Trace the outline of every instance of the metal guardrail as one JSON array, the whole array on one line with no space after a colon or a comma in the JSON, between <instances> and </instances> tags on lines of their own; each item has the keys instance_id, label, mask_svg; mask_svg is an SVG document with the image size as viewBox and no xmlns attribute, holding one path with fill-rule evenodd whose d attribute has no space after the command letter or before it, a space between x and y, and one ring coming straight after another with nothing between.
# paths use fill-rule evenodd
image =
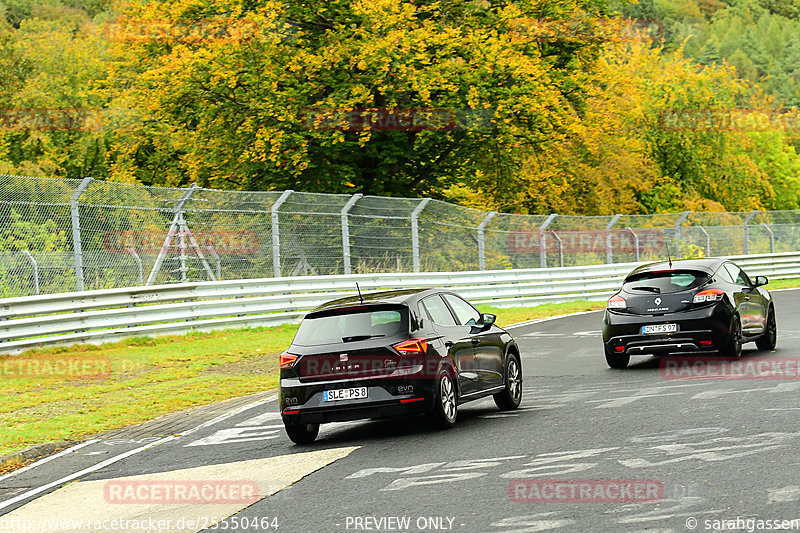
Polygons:
<instances>
[{"instance_id":1,"label":"metal guardrail","mask_svg":"<svg viewBox=\"0 0 800 533\"><path fill-rule=\"evenodd\" d=\"M582 300L603 300L617 290L623 276L640 263L617 264L541 269L407 274L399 273L277 278L190 283L77 292L13 298L0 300L0 352L11 353L42 345L109 342L131 336L173 334L199 330L269 326L299 321L308 310L331 299L355 295L355 282L365 291L420 287L449 287L474 303L505 307ZM751 275L766 275L776 279L800 276L800 252L731 257Z\"/></svg>"}]
</instances>

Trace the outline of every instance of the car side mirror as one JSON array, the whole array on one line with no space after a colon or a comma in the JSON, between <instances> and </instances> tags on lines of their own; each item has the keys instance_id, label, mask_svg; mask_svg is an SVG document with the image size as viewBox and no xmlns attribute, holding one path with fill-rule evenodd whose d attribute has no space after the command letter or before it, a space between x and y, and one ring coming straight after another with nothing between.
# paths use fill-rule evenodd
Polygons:
<instances>
[{"instance_id":1,"label":"car side mirror","mask_svg":"<svg viewBox=\"0 0 800 533\"><path fill-rule=\"evenodd\" d=\"M480 322L477 324L486 328L491 327L496 321L496 315L488 313L482 313L480 317Z\"/></svg>"},{"instance_id":2,"label":"car side mirror","mask_svg":"<svg viewBox=\"0 0 800 533\"><path fill-rule=\"evenodd\" d=\"M755 286L757 287L767 285L769 282L767 277L765 276L756 276L755 281Z\"/></svg>"}]
</instances>

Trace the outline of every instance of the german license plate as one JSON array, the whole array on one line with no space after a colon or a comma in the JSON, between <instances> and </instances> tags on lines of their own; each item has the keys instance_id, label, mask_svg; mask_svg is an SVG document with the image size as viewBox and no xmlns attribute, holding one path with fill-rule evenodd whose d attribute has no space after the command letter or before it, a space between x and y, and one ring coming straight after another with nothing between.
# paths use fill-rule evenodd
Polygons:
<instances>
[{"instance_id":1,"label":"german license plate","mask_svg":"<svg viewBox=\"0 0 800 533\"><path fill-rule=\"evenodd\" d=\"M642 334L651 334L672 333L678 331L677 324L657 324L653 325L646 325L642 327Z\"/></svg>"},{"instance_id":2,"label":"german license plate","mask_svg":"<svg viewBox=\"0 0 800 533\"><path fill-rule=\"evenodd\" d=\"M323 391L323 401L326 402L368 398L368 387L357 387L355 388L349 388Z\"/></svg>"}]
</instances>

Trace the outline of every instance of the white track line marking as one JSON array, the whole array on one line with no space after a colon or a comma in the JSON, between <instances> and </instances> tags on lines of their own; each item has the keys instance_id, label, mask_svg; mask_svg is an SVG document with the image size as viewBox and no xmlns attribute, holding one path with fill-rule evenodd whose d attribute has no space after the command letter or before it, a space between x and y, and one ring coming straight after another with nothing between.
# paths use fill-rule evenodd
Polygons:
<instances>
[{"instance_id":1,"label":"white track line marking","mask_svg":"<svg viewBox=\"0 0 800 533\"><path fill-rule=\"evenodd\" d=\"M11 506L50 489L74 480L87 474L89 474L155 446L179 438L171 435L121 454L86 468L57 480L32 489L8 500L0 502L0 510ZM236 415L249 409L274 401L278 397L274 396L245 406L230 412L221 415L180 434L180 436L187 435Z\"/></svg>"},{"instance_id":2,"label":"white track line marking","mask_svg":"<svg viewBox=\"0 0 800 533\"><path fill-rule=\"evenodd\" d=\"M25 467L0 476L0 481L29 470L63 456L76 451L84 447L98 442L101 439L93 439L70 447L56 454L46 457Z\"/></svg>"}]
</instances>

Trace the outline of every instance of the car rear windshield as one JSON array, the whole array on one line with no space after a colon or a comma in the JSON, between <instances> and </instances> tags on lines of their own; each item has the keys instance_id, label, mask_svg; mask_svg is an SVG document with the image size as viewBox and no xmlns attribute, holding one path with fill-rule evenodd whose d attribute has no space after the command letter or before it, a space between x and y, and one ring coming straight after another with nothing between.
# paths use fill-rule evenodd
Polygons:
<instances>
[{"instance_id":1,"label":"car rear windshield","mask_svg":"<svg viewBox=\"0 0 800 533\"><path fill-rule=\"evenodd\" d=\"M352 342L374 338L390 337L409 333L409 321L408 308L404 306L357 306L357 307L318 312L307 315L301 324L295 336L293 344L304 346L313 346L327 344Z\"/></svg>"},{"instance_id":2,"label":"car rear windshield","mask_svg":"<svg viewBox=\"0 0 800 533\"><path fill-rule=\"evenodd\" d=\"M667 270L663 271L656 271L642 272L631 276L627 278L623 286L624 291L636 293L646 293L661 294L679 292L693 289L703 284L708 281L709 277L707 273L701 271L683 270Z\"/></svg>"}]
</instances>

